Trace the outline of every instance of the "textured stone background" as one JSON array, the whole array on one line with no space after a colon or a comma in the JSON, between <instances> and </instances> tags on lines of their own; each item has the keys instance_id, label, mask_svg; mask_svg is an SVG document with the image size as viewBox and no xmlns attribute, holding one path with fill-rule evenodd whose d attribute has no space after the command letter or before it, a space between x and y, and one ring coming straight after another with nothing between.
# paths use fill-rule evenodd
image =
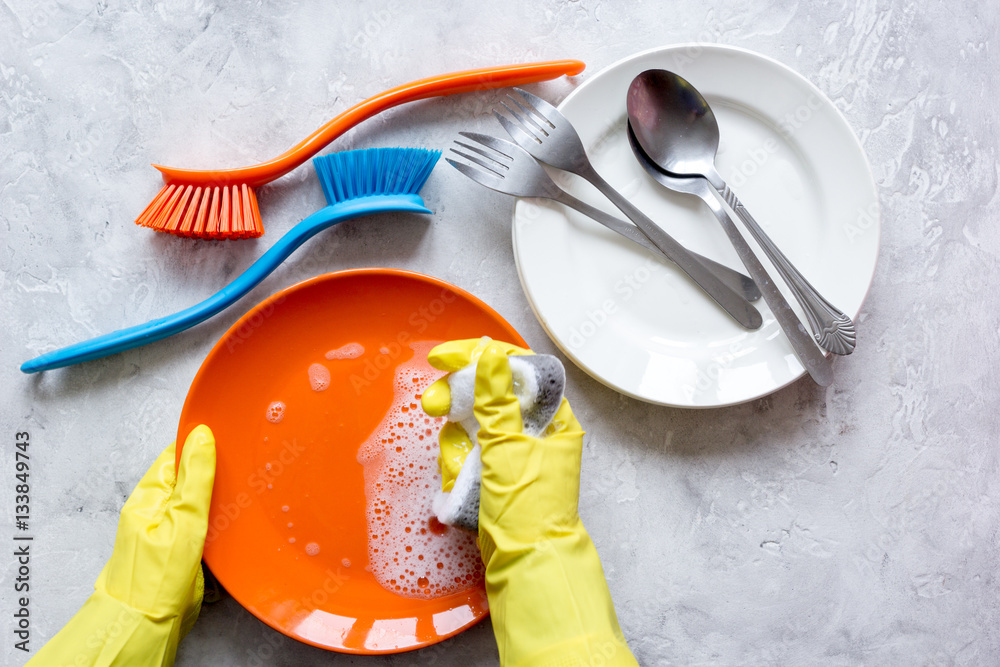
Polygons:
<instances>
[{"instance_id":1,"label":"textured stone background","mask_svg":"<svg viewBox=\"0 0 1000 667\"><path fill-rule=\"evenodd\" d=\"M164 342L71 369L27 378L16 367L42 351L179 310L215 292L300 218L320 207L323 198L310 170L300 169L260 194L268 235L256 242L218 244L180 240L136 228L131 222L160 186L150 162L199 167L243 164L274 156L347 107L378 91L429 74L509 62L576 56L589 64L586 76L640 49L693 40L739 45L772 56L809 77L841 108L864 144L878 182L883 210L881 256L873 287L861 315L859 350L837 364L837 384L825 391L804 380L756 402L728 409L689 411L653 407L616 394L570 367L570 398L589 433L584 452L581 512L602 555L624 632L643 665L694 664L995 665L999 654L1000 459L997 454L999 228L997 221L998 12L995 3L833 2L581 2L511 0L501 3L316 2L172 3L4 0L0 7L0 307L3 319L0 538L11 544L13 433L27 429L33 437L33 641L37 647L79 608L111 550L119 508L141 474L172 437L189 383L210 347L249 305L292 283L330 270L377 265L411 269L441 277L477 294L515 325L536 348L553 351L520 291L509 241L512 200L476 188L451 169L437 168L423 192L433 218L383 216L339 227L310 242L235 309ZM229 598L207 609L179 653L179 665L345 665L495 665L496 651L488 622L427 651L377 659L333 654L296 643L267 628ZM384 113L334 143L336 149L396 144L445 147L459 129L492 129L493 92L465 99L429 101ZM11 648L12 558L0 556L0 633L6 665L23 663ZM533 88L556 101L577 83L564 79Z\"/></svg>"}]
</instances>

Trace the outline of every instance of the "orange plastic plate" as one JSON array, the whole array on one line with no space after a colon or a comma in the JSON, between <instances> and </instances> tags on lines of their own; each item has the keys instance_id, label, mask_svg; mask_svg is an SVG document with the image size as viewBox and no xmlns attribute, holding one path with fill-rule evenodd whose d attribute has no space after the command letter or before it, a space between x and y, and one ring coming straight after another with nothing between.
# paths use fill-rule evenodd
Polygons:
<instances>
[{"instance_id":1,"label":"orange plastic plate","mask_svg":"<svg viewBox=\"0 0 1000 667\"><path fill-rule=\"evenodd\" d=\"M488 335L524 346L525 342L495 311L473 296L440 280L401 270L361 269L324 275L289 288L260 303L230 329L209 354L192 384L179 421L178 443L201 422L212 427L217 443L217 468L204 559L226 590L255 616L282 633L315 646L348 653L371 654L400 652L434 644L477 623L488 611L480 573L468 581L466 588L437 597L407 597L382 587L370 570L364 470L357 457L359 448L386 419L394 400L396 368L415 359L411 345ZM308 371L317 362L330 371L328 387L317 392ZM327 359L327 353L353 343L366 350L356 358ZM479 558L473 535L456 535L467 547L447 558ZM416 529L448 530L428 517L416 517ZM435 444L439 421L427 420L427 444ZM415 404L412 419L427 419Z\"/></svg>"}]
</instances>

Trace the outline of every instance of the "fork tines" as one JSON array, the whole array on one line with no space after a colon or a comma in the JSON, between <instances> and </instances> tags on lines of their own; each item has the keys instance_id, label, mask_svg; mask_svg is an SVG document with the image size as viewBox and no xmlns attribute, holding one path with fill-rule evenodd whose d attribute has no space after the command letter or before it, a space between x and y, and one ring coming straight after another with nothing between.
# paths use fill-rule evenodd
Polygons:
<instances>
[{"instance_id":1,"label":"fork tines","mask_svg":"<svg viewBox=\"0 0 1000 667\"><path fill-rule=\"evenodd\" d=\"M558 111L544 100L528 92L518 88L513 89L522 99L509 94L507 96L518 111L503 101L499 104L511 118L509 118L496 109L492 112L508 133L515 137L517 133L523 134L526 139L539 143L549 136L551 130L555 129L552 113Z\"/></svg>"},{"instance_id":2,"label":"fork tines","mask_svg":"<svg viewBox=\"0 0 1000 667\"><path fill-rule=\"evenodd\" d=\"M457 140L453 143L473 153L465 152L454 147L450 149L453 153L503 179L513 158L509 153L509 149L505 152L504 141L486 135L469 132L459 132L460 135L477 143L479 146ZM459 167L454 161L446 158L448 162L454 166Z\"/></svg>"}]
</instances>

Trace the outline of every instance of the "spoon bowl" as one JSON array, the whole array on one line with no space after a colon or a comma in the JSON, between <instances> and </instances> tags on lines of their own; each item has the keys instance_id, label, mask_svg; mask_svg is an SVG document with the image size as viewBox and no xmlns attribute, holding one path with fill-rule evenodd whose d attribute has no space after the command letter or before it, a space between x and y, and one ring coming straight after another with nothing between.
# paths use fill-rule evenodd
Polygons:
<instances>
[{"instance_id":1,"label":"spoon bowl","mask_svg":"<svg viewBox=\"0 0 1000 667\"><path fill-rule=\"evenodd\" d=\"M715 172L715 160L720 138L719 126L714 113L706 100L693 86L680 76L665 70L646 70L634 78L627 91L627 107L630 124L643 150L658 167L676 175L705 176Z\"/></svg>"}]
</instances>

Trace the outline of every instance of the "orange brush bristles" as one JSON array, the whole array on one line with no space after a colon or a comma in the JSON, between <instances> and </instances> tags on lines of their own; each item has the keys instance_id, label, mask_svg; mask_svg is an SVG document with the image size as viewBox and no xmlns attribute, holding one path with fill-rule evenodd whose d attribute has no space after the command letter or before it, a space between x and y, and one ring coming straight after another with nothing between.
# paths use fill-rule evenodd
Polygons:
<instances>
[{"instance_id":1,"label":"orange brush bristles","mask_svg":"<svg viewBox=\"0 0 1000 667\"><path fill-rule=\"evenodd\" d=\"M263 229L254 189L246 184L221 186L199 186L176 184L167 184L136 220L136 224L183 237L214 239L254 238L262 236Z\"/></svg>"}]
</instances>

